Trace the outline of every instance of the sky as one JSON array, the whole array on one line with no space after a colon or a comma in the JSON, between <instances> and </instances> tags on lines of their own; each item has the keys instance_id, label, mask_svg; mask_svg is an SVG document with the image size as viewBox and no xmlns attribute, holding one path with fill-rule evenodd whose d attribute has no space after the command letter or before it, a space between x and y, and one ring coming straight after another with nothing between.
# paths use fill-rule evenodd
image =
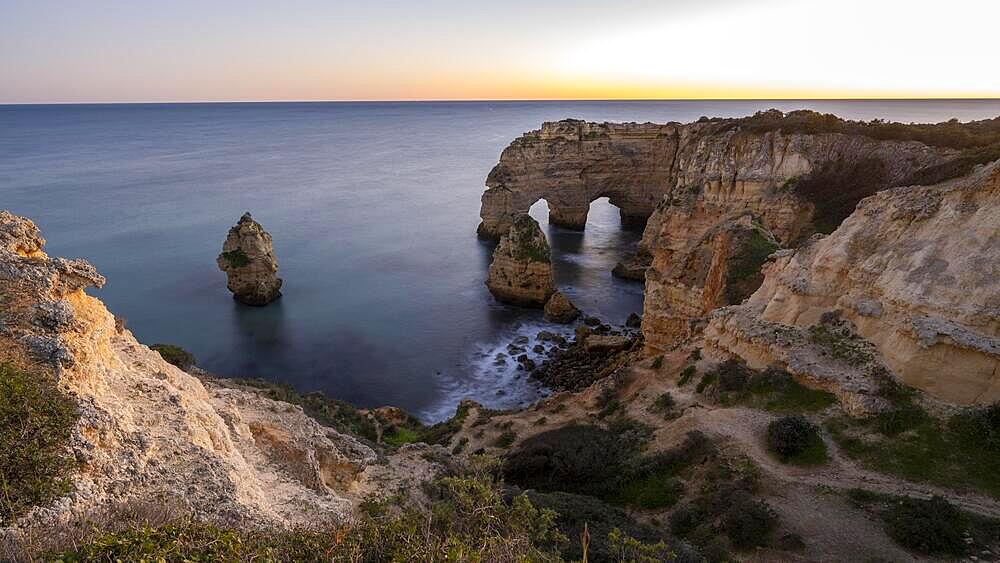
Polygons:
<instances>
[{"instance_id":1,"label":"sky","mask_svg":"<svg viewBox=\"0 0 1000 563\"><path fill-rule=\"evenodd\" d=\"M577 99L1000 97L998 30L1000 3L996 0L500 0L169 0L0 0L0 103L333 100Z\"/></svg>"}]
</instances>

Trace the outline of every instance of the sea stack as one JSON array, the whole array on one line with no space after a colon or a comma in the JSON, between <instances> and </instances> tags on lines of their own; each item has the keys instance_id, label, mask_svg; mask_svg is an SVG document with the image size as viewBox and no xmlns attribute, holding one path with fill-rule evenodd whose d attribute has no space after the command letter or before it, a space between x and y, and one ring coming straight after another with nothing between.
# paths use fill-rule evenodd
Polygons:
<instances>
[{"instance_id":1,"label":"sea stack","mask_svg":"<svg viewBox=\"0 0 1000 563\"><path fill-rule=\"evenodd\" d=\"M282 279L277 276L278 265L274 255L271 235L246 212L229 232L217 261L218 267L227 274L228 280L227 286L237 301L251 306L265 306L281 296Z\"/></svg>"},{"instance_id":2,"label":"sea stack","mask_svg":"<svg viewBox=\"0 0 1000 563\"><path fill-rule=\"evenodd\" d=\"M555 292L554 280L549 246L537 222L527 214L520 214L513 219L513 223L508 232L502 236L494 252L486 284L493 295L500 301L517 305L535 307L543 307Z\"/></svg>"}]
</instances>

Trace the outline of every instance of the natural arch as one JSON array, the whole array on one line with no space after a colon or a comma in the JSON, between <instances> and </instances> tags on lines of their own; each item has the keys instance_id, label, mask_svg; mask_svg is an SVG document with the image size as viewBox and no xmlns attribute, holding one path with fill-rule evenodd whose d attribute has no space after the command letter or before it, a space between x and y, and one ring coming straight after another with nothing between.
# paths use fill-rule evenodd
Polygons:
<instances>
[{"instance_id":1,"label":"natural arch","mask_svg":"<svg viewBox=\"0 0 1000 563\"><path fill-rule=\"evenodd\" d=\"M514 216L526 212L538 199L545 199L550 207L549 223L565 228L580 229L585 228L590 203L603 196L619 208L623 226L642 226L671 186L671 162L678 143L672 133L676 126L589 124L581 121L567 120L544 124L541 130L528 133L517 139L503 151L499 162L486 179L487 188L482 197L480 236L496 239L509 229Z\"/></svg>"}]
</instances>

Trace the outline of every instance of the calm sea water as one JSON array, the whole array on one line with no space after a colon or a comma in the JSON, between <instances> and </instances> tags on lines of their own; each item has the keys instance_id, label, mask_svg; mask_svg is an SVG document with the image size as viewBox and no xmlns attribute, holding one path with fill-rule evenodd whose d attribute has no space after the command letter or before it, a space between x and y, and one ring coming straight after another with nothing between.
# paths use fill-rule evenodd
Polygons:
<instances>
[{"instance_id":1,"label":"calm sea water","mask_svg":"<svg viewBox=\"0 0 1000 563\"><path fill-rule=\"evenodd\" d=\"M483 285L492 247L475 237L483 180L513 137L547 120L688 121L703 116L740 116L771 107L787 110L808 107L849 118L912 121L968 120L1000 115L1000 101L750 102L317 103L0 106L0 207L34 218L47 238L49 254L90 259L110 281L95 292L145 343L174 342L195 353L201 366L224 376L261 377L327 393L363 405L395 404L432 421L448 416L465 395L494 406L509 407L542 394L509 364L497 367L493 358L516 336L548 328L540 313L496 304ZM585 311L616 323L641 310L642 285L612 279L610 268L634 246L640 234L620 230L616 209L601 199L594 203L585 233L547 229L554 250L558 285ZM231 299L214 261L229 228L247 209L273 234L285 297L265 309L240 306ZM544 201L531 210L544 222Z\"/></svg>"}]
</instances>

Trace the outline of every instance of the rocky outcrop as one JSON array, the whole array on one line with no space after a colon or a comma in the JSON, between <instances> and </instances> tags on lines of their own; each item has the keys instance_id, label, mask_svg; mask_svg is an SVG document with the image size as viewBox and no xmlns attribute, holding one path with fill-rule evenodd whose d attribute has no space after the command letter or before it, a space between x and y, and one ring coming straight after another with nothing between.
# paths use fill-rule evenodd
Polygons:
<instances>
[{"instance_id":1,"label":"rocky outcrop","mask_svg":"<svg viewBox=\"0 0 1000 563\"><path fill-rule=\"evenodd\" d=\"M506 235L502 237L494 252L486 284L492 294L500 301L523 306L544 307L555 292L554 280L549 247L544 235L536 221L525 213L515 218Z\"/></svg>"},{"instance_id":2,"label":"rocky outcrop","mask_svg":"<svg viewBox=\"0 0 1000 563\"><path fill-rule=\"evenodd\" d=\"M770 254L778 248L777 241L752 212L746 211L710 227L700 238L686 239L681 232L671 239L676 248L661 248L646 280L647 287L642 325L646 345L654 349L663 350L683 342L699 332L709 312L719 307L740 303L757 289L763 279L760 268ZM702 207L695 201L686 206L677 206L672 223L686 227L704 217Z\"/></svg>"},{"instance_id":3,"label":"rocky outcrop","mask_svg":"<svg viewBox=\"0 0 1000 563\"><path fill-rule=\"evenodd\" d=\"M405 472L393 473L394 461L373 468L377 453L354 438L318 423L296 406L271 400L252 392L206 383L164 361L159 354L143 345L96 299L83 291L89 287L100 287L105 279L86 261L47 257L41 248L44 242L33 222L0 212L0 361L15 362L31 372L53 377L60 389L77 403L80 417L71 437L72 453L82 466L73 477L72 493L17 520L21 526L42 525L129 501L178 503L199 517L229 525L262 523L291 526L330 519L342 522L366 493L375 488L390 491L417 473L409 456Z\"/></svg>"},{"instance_id":4,"label":"rocky outcrop","mask_svg":"<svg viewBox=\"0 0 1000 563\"><path fill-rule=\"evenodd\" d=\"M672 202L694 193L720 218L734 210L749 209L758 214L766 225L784 244L800 236L813 218L814 204L797 193L794 181L830 165L848 169L874 162L879 184L892 185L920 168L939 163L956 151L930 147L918 142L877 140L860 135L835 133L783 133L781 129L760 131L745 127L740 119L704 119L690 124L595 123L571 120L543 124L539 130L528 132L507 146L485 182L488 188L482 196L480 235L496 239L506 232L516 214L525 213L534 202L544 198L549 206L550 222L564 227L583 228L591 201L604 196L620 209L624 224L643 224L649 217L657 224L669 215ZM649 252L658 247L659 225L646 228L642 248ZM642 268L620 268L638 275Z\"/></svg>"},{"instance_id":5,"label":"rocky outcrop","mask_svg":"<svg viewBox=\"0 0 1000 563\"><path fill-rule=\"evenodd\" d=\"M1000 162L979 169L964 178L929 187L915 186L882 191L862 201L855 212L831 235L814 237L796 251L783 251L766 267L764 283L744 305L717 310L705 333L706 349L720 356L739 355L752 365L787 364L806 381L822 381L835 389L868 384L861 375L849 372L836 375L838 364L822 358L806 358L802 349L787 341L807 335L815 345L832 339L821 331L823 317L833 314L852 324L857 335L871 343L878 356L899 380L944 401L960 404L984 404L1000 400L1000 211ZM848 358L839 358L841 366L853 362Z\"/></svg>"},{"instance_id":6,"label":"rocky outcrop","mask_svg":"<svg viewBox=\"0 0 1000 563\"><path fill-rule=\"evenodd\" d=\"M260 306L266 305L281 296L282 279L277 276L278 265L274 255L271 235L246 212L229 232L217 261L218 267L227 274L227 286L236 300L247 305Z\"/></svg>"},{"instance_id":7,"label":"rocky outcrop","mask_svg":"<svg viewBox=\"0 0 1000 563\"><path fill-rule=\"evenodd\" d=\"M552 322L564 324L571 323L580 316L580 312L570 300L557 289L548 300L544 307L544 314L545 318Z\"/></svg>"}]
</instances>

